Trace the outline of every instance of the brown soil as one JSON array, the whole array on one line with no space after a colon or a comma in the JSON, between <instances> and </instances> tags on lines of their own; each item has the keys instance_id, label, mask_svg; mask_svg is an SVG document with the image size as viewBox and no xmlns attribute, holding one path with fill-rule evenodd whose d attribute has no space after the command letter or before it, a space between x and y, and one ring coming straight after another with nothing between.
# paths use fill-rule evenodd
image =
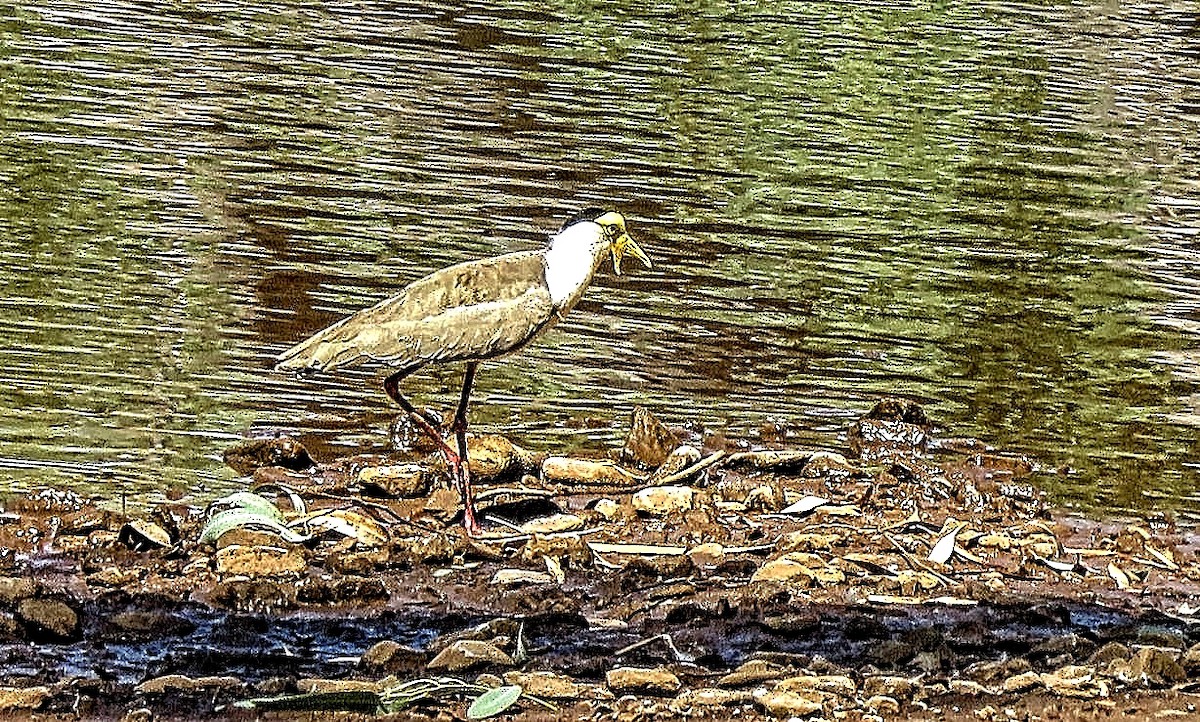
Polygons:
<instances>
[{"instance_id":1,"label":"brown soil","mask_svg":"<svg viewBox=\"0 0 1200 722\"><path fill-rule=\"evenodd\" d=\"M1044 720L1195 718L1200 667L1198 535L1160 516L1140 523L1085 518L1048 510L1030 481L1035 465L964 440L934 442L924 417L907 408L881 408L851 429L850 456L785 448L748 453L722 440L690 438L697 447L675 466L700 468L665 486L637 468L637 439L624 446L621 467L543 459L493 437L475 440L485 537L468 540L455 523L457 496L435 483L440 464L419 454L346 458L298 472L310 462L257 467L252 485L296 519L283 484L317 510L344 510L333 528L294 526L312 538L289 541L258 525L238 525L204 544L205 510L175 503L133 520L57 490L9 501L0 519L0 717L115 719L256 718L263 712L230 706L241 700L317 690L381 690L409 680L447 676L491 686L510 681L559 707L554 713L523 700L504 714L522 719L734 718ZM469 700L462 697L421 701L397 715L460 719ZM364 712L275 712L270 719L375 718ZM280 462L280 449L255 441L264 457ZM257 466L243 447L235 456L248 472Z\"/></svg>"}]
</instances>

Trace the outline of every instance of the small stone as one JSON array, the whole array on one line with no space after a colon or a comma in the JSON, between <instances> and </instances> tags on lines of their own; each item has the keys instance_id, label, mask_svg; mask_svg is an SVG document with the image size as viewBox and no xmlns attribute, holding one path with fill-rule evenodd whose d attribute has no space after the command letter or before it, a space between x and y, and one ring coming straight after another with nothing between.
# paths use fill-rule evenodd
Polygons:
<instances>
[{"instance_id":1,"label":"small stone","mask_svg":"<svg viewBox=\"0 0 1200 722\"><path fill-rule=\"evenodd\" d=\"M16 615L33 637L46 636L58 639L71 639L78 633L79 622L78 614L66 604L58 600L38 599L25 599L18 606Z\"/></svg>"},{"instance_id":2,"label":"small stone","mask_svg":"<svg viewBox=\"0 0 1200 722\"><path fill-rule=\"evenodd\" d=\"M1023 673L1014 675L1004 680L1001 685L1001 689L1006 693L1023 693L1033 689L1041 685L1041 676L1036 672L1032 671L1028 671Z\"/></svg>"},{"instance_id":3,"label":"small stone","mask_svg":"<svg viewBox=\"0 0 1200 722\"><path fill-rule=\"evenodd\" d=\"M306 569L308 563L299 547L284 548L265 546L247 546L235 545L222 548L216 553L216 569L219 574L242 575L254 577L276 576L298 574Z\"/></svg>"},{"instance_id":4,"label":"small stone","mask_svg":"<svg viewBox=\"0 0 1200 722\"><path fill-rule=\"evenodd\" d=\"M363 468L359 473L357 479L359 485L368 491L377 493L390 498L418 497L427 493L430 486L430 480L425 468L417 464L402 464Z\"/></svg>"},{"instance_id":5,"label":"small stone","mask_svg":"<svg viewBox=\"0 0 1200 722\"><path fill-rule=\"evenodd\" d=\"M168 531L160 525L148 520L140 519L130 521L121 528L117 540L135 551L141 551L166 548L171 546L173 542Z\"/></svg>"},{"instance_id":6,"label":"small stone","mask_svg":"<svg viewBox=\"0 0 1200 722\"><path fill-rule=\"evenodd\" d=\"M108 587L123 587L135 582L140 578L141 572L135 568L122 568L110 565L88 576L87 580L89 584Z\"/></svg>"},{"instance_id":7,"label":"small stone","mask_svg":"<svg viewBox=\"0 0 1200 722\"><path fill-rule=\"evenodd\" d=\"M857 692L857 687L850 677L843 675L798 675L780 681L774 688L776 690L802 693L812 690L842 696L854 696Z\"/></svg>"},{"instance_id":8,"label":"small stone","mask_svg":"<svg viewBox=\"0 0 1200 722\"><path fill-rule=\"evenodd\" d=\"M419 670L423 665L423 654L412 648L391 640L383 640L371 646L361 655L359 663L360 667L368 671L377 673L394 674Z\"/></svg>"},{"instance_id":9,"label":"small stone","mask_svg":"<svg viewBox=\"0 0 1200 722\"><path fill-rule=\"evenodd\" d=\"M130 711L120 718L120 722L154 722L155 718L152 710L146 707L141 707Z\"/></svg>"},{"instance_id":10,"label":"small stone","mask_svg":"<svg viewBox=\"0 0 1200 722\"><path fill-rule=\"evenodd\" d=\"M949 685L949 691L955 694L959 694L967 696L980 696L990 694L989 690L981 684L970 680L958 679L951 679Z\"/></svg>"},{"instance_id":11,"label":"small stone","mask_svg":"<svg viewBox=\"0 0 1200 722\"><path fill-rule=\"evenodd\" d=\"M249 439L239 442L226 449L224 456L225 463L240 474L247 475L262 467L280 467L295 471L301 471L313 465L313 461L302 444L288 437Z\"/></svg>"},{"instance_id":12,"label":"small stone","mask_svg":"<svg viewBox=\"0 0 1200 722\"><path fill-rule=\"evenodd\" d=\"M778 718L809 717L820 713L823 708L823 699L818 691L806 695L788 691L763 690L754 694L754 701L768 713Z\"/></svg>"},{"instance_id":13,"label":"small stone","mask_svg":"<svg viewBox=\"0 0 1200 722\"><path fill-rule=\"evenodd\" d=\"M614 499L603 498L596 501L592 508L606 520L611 520L617 517L620 512L620 506Z\"/></svg>"},{"instance_id":14,"label":"small stone","mask_svg":"<svg viewBox=\"0 0 1200 722\"><path fill-rule=\"evenodd\" d=\"M701 688L684 690L677 696L672 705L672 709L678 713L686 712L696 708L709 708L730 706L748 703L754 699L749 691L741 690L732 690L708 687Z\"/></svg>"},{"instance_id":15,"label":"small stone","mask_svg":"<svg viewBox=\"0 0 1200 722\"><path fill-rule=\"evenodd\" d=\"M631 422L631 427L620 455L622 460L646 467L657 467L662 465L678 444L677 436L652 414L648 409L639 406L634 409Z\"/></svg>"},{"instance_id":16,"label":"small stone","mask_svg":"<svg viewBox=\"0 0 1200 722\"><path fill-rule=\"evenodd\" d=\"M37 709L50 696L50 688L45 686L35 686L31 687L0 687L0 711L31 710Z\"/></svg>"},{"instance_id":17,"label":"small stone","mask_svg":"<svg viewBox=\"0 0 1200 722\"><path fill-rule=\"evenodd\" d=\"M1115 660L1119 660L1128 661L1132 656L1131 650L1125 645L1119 642L1111 641L1102 646L1091 655L1088 659L1089 664L1097 666L1106 666ZM1200 649L1200 644L1196 646Z\"/></svg>"},{"instance_id":18,"label":"small stone","mask_svg":"<svg viewBox=\"0 0 1200 722\"><path fill-rule=\"evenodd\" d=\"M606 681L609 688L616 693L633 693L637 692L649 694L672 695L678 692L682 685L678 677L670 671L662 667L649 668L621 667L610 670L606 673Z\"/></svg>"},{"instance_id":19,"label":"small stone","mask_svg":"<svg viewBox=\"0 0 1200 722\"><path fill-rule=\"evenodd\" d=\"M359 692L377 693L381 691L381 684L376 681L340 679L312 678L303 678L296 681L297 690L301 693L306 694L350 693Z\"/></svg>"},{"instance_id":20,"label":"small stone","mask_svg":"<svg viewBox=\"0 0 1200 722\"><path fill-rule=\"evenodd\" d=\"M1186 672L1177 659L1178 653L1174 651L1156 647L1143 647L1136 652L1129 663L1129 674L1123 679L1129 682L1155 688L1167 687L1186 679Z\"/></svg>"},{"instance_id":21,"label":"small stone","mask_svg":"<svg viewBox=\"0 0 1200 722\"><path fill-rule=\"evenodd\" d=\"M883 696L905 701L912 699L919 688L919 683L906 677L883 675L866 677L863 680L862 691L863 695L868 697Z\"/></svg>"},{"instance_id":22,"label":"small stone","mask_svg":"<svg viewBox=\"0 0 1200 722\"><path fill-rule=\"evenodd\" d=\"M826 451L816 451L809 458L801 470L801 476L809 478L817 478L837 474L844 475L854 473L857 469L842 454Z\"/></svg>"},{"instance_id":23,"label":"small stone","mask_svg":"<svg viewBox=\"0 0 1200 722\"><path fill-rule=\"evenodd\" d=\"M584 527L584 520L578 515L566 513L559 513L531 520L521 525L521 532L527 534L546 534L578 530Z\"/></svg>"},{"instance_id":24,"label":"small stone","mask_svg":"<svg viewBox=\"0 0 1200 722\"><path fill-rule=\"evenodd\" d=\"M493 665L512 666L514 663L511 657L490 642L479 640L461 639L453 642L439 652L427 665L428 669L444 669L451 672L455 672L485 665Z\"/></svg>"},{"instance_id":25,"label":"small stone","mask_svg":"<svg viewBox=\"0 0 1200 722\"><path fill-rule=\"evenodd\" d=\"M900 704L898 700L892 697L883 695L875 695L870 697L865 701L864 706L870 711L880 715L894 715L899 713L900 709Z\"/></svg>"},{"instance_id":26,"label":"small stone","mask_svg":"<svg viewBox=\"0 0 1200 722\"><path fill-rule=\"evenodd\" d=\"M718 566L725 561L725 552L724 548L721 544L713 542L708 542L697 545L688 550L687 555L692 562L694 566L701 569L714 567Z\"/></svg>"},{"instance_id":27,"label":"small stone","mask_svg":"<svg viewBox=\"0 0 1200 722\"><path fill-rule=\"evenodd\" d=\"M515 444L504 436L493 434L469 437L468 444L468 455L472 477L482 482L493 483L511 479L519 479L521 475L535 470L538 464L537 456Z\"/></svg>"},{"instance_id":28,"label":"small stone","mask_svg":"<svg viewBox=\"0 0 1200 722\"><path fill-rule=\"evenodd\" d=\"M789 669L763 660L753 659L742 664L736 669L720 678L717 683L720 687L735 687L756 684L766 681L778 680L786 676L790 673Z\"/></svg>"},{"instance_id":29,"label":"small stone","mask_svg":"<svg viewBox=\"0 0 1200 722\"><path fill-rule=\"evenodd\" d=\"M521 686L524 693L532 696L551 699L568 699L572 700L581 699L585 688L570 677L552 672L521 672L513 671L504 674L504 683Z\"/></svg>"},{"instance_id":30,"label":"small stone","mask_svg":"<svg viewBox=\"0 0 1200 722\"><path fill-rule=\"evenodd\" d=\"M649 482L654 485L661 479L674 475L695 464L701 460L702 456L701 452L693 446L685 444L678 447L672 451L658 469L651 475ZM687 481L682 478L676 481ZM692 478L693 474L686 478Z\"/></svg>"},{"instance_id":31,"label":"small stone","mask_svg":"<svg viewBox=\"0 0 1200 722\"><path fill-rule=\"evenodd\" d=\"M6 606L13 605L27 598L34 596L36 587L32 579L21 577L0 577L0 603Z\"/></svg>"},{"instance_id":32,"label":"small stone","mask_svg":"<svg viewBox=\"0 0 1200 722\"><path fill-rule=\"evenodd\" d=\"M1098 679L1093 669L1089 667L1070 665L1066 665L1052 672L1040 674L1040 682L1052 693L1059 696L1087 699L1106 696L1108 692L1107 683Z\"/></svg>"},{"instance_id":33,"label":"small stone","mask_svg":"<svg viewBox=\"0 0 1200 722\"><path fill-rule=\"evenodd\" d=\"M1189 674L1195 674L1200 668L1200 644L1196 644L1187 649L1180 660L1183 667Z\"/></svg>"},{"instance_id":34,"label":"small stone","mask_svg":"<svg viewBox=\"0 0 1200 722\"><path fill-rule=\"evenodd\" d=\"M660 486L643 489L634 494L631 499L632 505L638 512L653 516L662 516L679 513L692 509L694 505L694 491L691 487L683 486Z\"/></svg>"},{"instance_id":35,"label":"small stone","mask_svg":"<svg viewBox=\"0 0 1200 722\"><path fill-rule=\"evenodd\" d=\"M550 584L555 581L548 573L530 570L513 568L497 569L491 580L490 584L500 586L517 586Z\"/></svg>"},{"instance_id":36,"label":"small stone","mask_svg":"<svg viewBox=\"0 0 1200 722\"><path fill-rule=\"evenodd\" d=\"M240 679L230 676L213 676L194 678L178 674L170 674L144 681L135 687L135 691L142 693L164 693L176 691L188 691L202 689L219 689L240 687L242 683Z\"/></svg>"}]
</instances>

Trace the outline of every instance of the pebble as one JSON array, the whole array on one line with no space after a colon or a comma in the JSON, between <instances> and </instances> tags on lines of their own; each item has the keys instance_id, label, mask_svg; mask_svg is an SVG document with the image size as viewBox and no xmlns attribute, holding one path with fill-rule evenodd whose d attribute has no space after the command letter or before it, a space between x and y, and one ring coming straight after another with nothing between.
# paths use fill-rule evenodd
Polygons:
<instances>
[{"instance_id":1,"label":"pebble","mask_svg":"<svg viewBox=\"0 0 1200 722\"><path fill-rule=\"evenodd\" d=\"M439 652L427 665L428 670L443 669L451 673L485 665L493 665L512 666L514 663L511 657L490 642L479 640L461 639L453 642Z\"/></svg>"},{"instance_id":2,"label":"pebble","mask_svg":"<svg viewBox=\"0 0 1200 722\"><path fill-rule=\"evenodd\" d=\"M31 687L0 687L0 711L29 710L38 708L50 694L49 686L33 686Z\"/></svg>"},{"instance_id":3,"label":"pebble","mask_svg":"<svg viewBox=\"0 0 1200 722\"><path fill-rule=\"evenodd\" d=\"M660 486L646 488L637 492L632 496L631 503L636 511L653 516L663 516L680 513L692 509L694 505L694 491L691 487L683 486Z\"/></svg>"},{"instance_id":4,"label":"pebble","mask_svg":"<svg viewBox=\"0 0 1200 722\"><path fill-rule=\"evenodd\" d=\"M281 547L232 545L220 549L216 555L216 569L218 573L254 577L275 576L296 574L305 570L308 565L304 555L299 547L279 548Z\"/></svg>"},{"instance_id":5,"label":"pebble","mask_svg":"<svg viewBox=\"0 0 1200 722\"><path fill-rule=\"evenodd\" d=\"M744 663L734 670L720 678L717 683L720 687L735 687L756 684L766 681L778 680L788 675L790 671L785 667L762 660L753 659Z\"/></svg>"},{"instance_id":6,"label":"pebble","mask_svg":"<svg viewBox=\"0 0 1200 722\"><path fill-rule=\"evenodd\" d=\"M638 692L650 694L676 694L682 685L680 679L668 669L662 667L652 668L620 667L607 671L606 676L606 683L611 690L616 693L627 693Z\"/></svg>"},{"instance_id":7,"label":"pebble","mask_svg":"<svg viewBox=\"0 0 1200 722\"><path fill-rule=\"evenodd\" d=\"M823 700L819 693L801 694L789 691L764 690L754 693L754 701L768 713L778 718L803 717L809 717L820 713L823 709Z\"/></svg>"},{"instance_id":8,"label":"pebble","mask_svg":"<svg viewBox=\"0 0 1200 722\"><path fill-rule=\"evenodd\" d=\"M223 458L226 464L242 475L251 475L257 468L268 467L280 467L295 471L302 471L313 465L313 461L304 446L293 439L286 437L279 438L249 439L236 443L225 450Z\"/></svg>"},{"instance_id":9,"label":"pebble","mask_svg":"<svg viewBox=\"0 0 1200 722\"><path fill-rule=\"evenodd\" d=\"M864 677L863 681L862 690L863 695L868 697L883 696L889 697L899 700L909 700L913 698L919 688L919 683L907 677L884 675Z\"/></svg>"},{"instance_id":10,"label":"pebble","mask_svg":"<svg viewBox=\"0 0 1200 722\"><path fill-rule=\"evenodd\" d=\"M12 605L24 599L34 596L36 589L34 582L30 578L18 577L0 577L0 604Z\"/></svg>"},{"instance_id":11,"label":"pebble","mask_svg":"<svg viewBox=\"0 0 1200 722\"><path fill-rule=\"evenodd\" d=\"M504 683L521 686L524 693L541 698L575 700L584 696L585 688L570 677L552 672L522 672L512 671L504 675Z\"/></svg>"},{"instance_id":12,"label":"pebble","mask_svg":"<svg viewBox=\"0 0 1200 722\"><path fill-rule=\"evenodd\" d=\"M59 639L69 639L75 636L79 628L79 617L66 603L56 600L40 599L25 599L18 605L16 616L33 636L48 636Z\"/></svg>"},{"instance_id":13,"label":"pebble","mask_svg":"<svg viewBox=\"0 0 1200 722\"><path fill-rule=\"evenodd\" d=\"M400 498L421 496L429 491L430 480L425 468L417 464L402 464L362 468L357 477L357 481L362 487L379 492L388 497Z\"/></svg>"},{"instance_id":14,"label":"pebble","mask_svg":"<svg viewBox=\"0 0 1200 722\"><path fill-rule=\"evenodd\" d=\"M178 674L170 674L146 680L135 687L135 691L142 693L164 693L174 691L185 691L201 689L219 689L240 687L243 683L240 679L230 676L210 676L194 678Z\"/></svg>"},{"instance_id":15,"label":"pebble","mask_svg":"<svg viewBox=\"0 0 1200 722\"><path fill-rule=\"evenodd\" d=\"M578 530L584 528L584 520L578 515L566 513L560 513L531 520L521 525L521 532L527 534L544 534L565 532Z\"/></svg>"}]
</instances>

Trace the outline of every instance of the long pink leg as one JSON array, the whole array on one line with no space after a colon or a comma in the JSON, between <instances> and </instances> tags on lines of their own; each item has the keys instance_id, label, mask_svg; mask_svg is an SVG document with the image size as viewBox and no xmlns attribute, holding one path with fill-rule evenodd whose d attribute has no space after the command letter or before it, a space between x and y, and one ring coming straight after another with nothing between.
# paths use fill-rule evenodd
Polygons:
<instances>
[{"instance_id":1,"label":"long pink leg","mask_svg":"<svg viewBox=\"0 0 1200 722\"><path fill-rule=\"evenodd\" d=\"M384 380L384 390L410 417L425 434L431 438L445 458L449 467L457 489L464 500L463 526L468 535L477 537L482 531L476 517L469 479L469 469L467 465L465 413L469 390L477 363L468 364L462 399L452 427L458 434L458 453L446 443L439 430L399 392L399 383L407 374L395 374ZM461 425L461 432L457 431Z\"/></svg>"}]
</instances>

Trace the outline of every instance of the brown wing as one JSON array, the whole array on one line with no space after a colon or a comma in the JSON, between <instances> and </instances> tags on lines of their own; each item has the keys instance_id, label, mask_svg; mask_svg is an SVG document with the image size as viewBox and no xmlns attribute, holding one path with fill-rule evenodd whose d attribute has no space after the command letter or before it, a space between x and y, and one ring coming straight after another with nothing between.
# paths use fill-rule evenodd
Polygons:
<instances>
[{"instance_id":1,"label":"brown wing","mask_svg":"<svg viewBox=\"0 0 1200 722\"><path fill-rule=\"evenodd\" d=\"M277 369L335 369L373 360L410 371L428 363L490 358L517 349L554 321L554 310L545 283L545 266L541 252L521 252L447 267L409 285L396 296L342 320L280 355Z\"/></svg>"}]
</instances>

